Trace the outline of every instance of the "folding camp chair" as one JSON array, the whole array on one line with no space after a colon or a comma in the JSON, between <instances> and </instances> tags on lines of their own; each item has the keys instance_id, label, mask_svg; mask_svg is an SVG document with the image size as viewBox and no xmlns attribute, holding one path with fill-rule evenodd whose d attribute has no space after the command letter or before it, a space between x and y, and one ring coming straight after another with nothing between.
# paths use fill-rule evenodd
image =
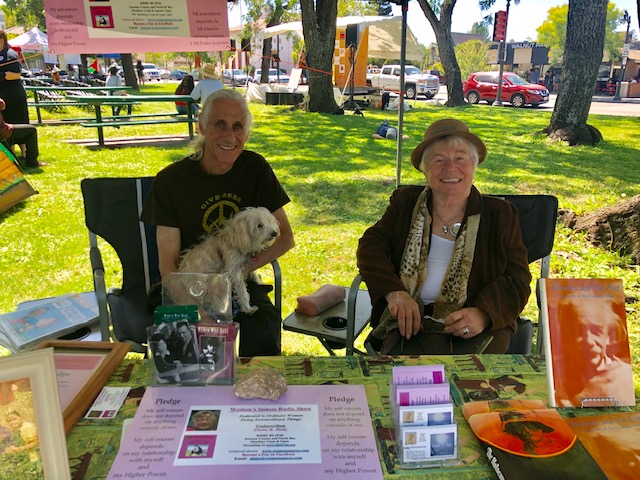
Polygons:
<instances>
[{"instance_id":1,"label":"folding camp chair","mask_svg":"<svg viewBox=\"0 0 640 480\"><path fill-rule=\"evenodd\" d=\"M494 195L514 204L519 212L521 230L524 244L528 252L528 263L541 260L540 278L548 277L549 273L550 255L553 247L557 214L558 203L556 197L547 195ZM353 280L348 298L347 313L346 354L351 356L354 351L354 341L363 328L356 328L356 304L359 303L358 296L362 279L359 273ZM511 339L509 348L507 353L515 353L530 354L532 349L533 322L523 317L518 317L518 329ZM541 324L538 320L537 342L536 347L537 354L542 351L542 337L540 333ZM365 345L369 354L378 355L369 345ZM540 304L538 300L538 309Z\"/></svg>"},{"instance_id":2,"label":"folding camp chair","mask_svg":"<svg viewBox=\"0 0 640 480\"><path fill-rule=\"evenodd\" d=\"M147 309L147 293L152 285L160 281L155 226L145 224L139 220L146 197L153 181L153 176L139 178L102 178L82 180L81 185L85 208L85 221L89 231L91 265L93 270L94 287L98 301L102 339L107 342L110 338L110 327L116 340L132 343L134 350L144 352L147 338L146 327L152 324L152 318ZM121 262L123 280L120 288L106 289L102 257L97 241L98 236L110 244L116 252ZM273 261L272 265L274 269L274 292L275 306L281 310L281 275L278 261Z\"/></svg>"}]
</instances>

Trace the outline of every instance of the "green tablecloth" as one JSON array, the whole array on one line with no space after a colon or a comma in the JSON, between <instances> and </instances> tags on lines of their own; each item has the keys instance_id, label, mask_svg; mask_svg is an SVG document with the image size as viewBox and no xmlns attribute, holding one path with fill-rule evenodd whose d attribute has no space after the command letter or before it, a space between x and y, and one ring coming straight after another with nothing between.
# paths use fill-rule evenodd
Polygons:
<instances>
[{"instance_id":1,"label":"green tablecloth","mask_svg":"<svg viewBox=\"0 0 640 480\"><path fill-rule=\"evenodd\" d=\"M382 467L385 479L482 479L493 478L493 474L483 455L483 451L458 408L465 402L476 400L521 398L548 400L545 365L543 357L516 355L462 355L456 356L402 357L259 357L241 360L238 370L239 379L255 366L269 366L281 370L289 384L363 384L365 387ZM444 364L447 376L451 383L452 400L456 407L456 418L459 428L460 466L443 468L415 469L402 469L395 454L394 432L389 403L388 389L392 365ZM73 480L105 479L119 447L123 420L134 416L139 402L149 381L147 359L128 357L110 379L107 386L132 386L129 397L116 417L111 420L81 420L67 438Z\"/></svg>"}]
</instances>

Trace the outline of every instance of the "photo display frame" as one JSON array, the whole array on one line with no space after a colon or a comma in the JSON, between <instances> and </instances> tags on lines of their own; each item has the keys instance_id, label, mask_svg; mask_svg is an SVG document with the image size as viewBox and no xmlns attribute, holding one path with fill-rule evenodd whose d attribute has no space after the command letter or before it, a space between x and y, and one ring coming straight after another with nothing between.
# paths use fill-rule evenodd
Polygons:
<instances>
[{"instance_id":1,"label":"photo display frame","mask_svg":"<svg viewBox=\"0 0 640 480\"><path fill-rule=\"evenodd\" d=\"M45 348L29 352L20 353L0 358L0 389L3 404L2 415L3 424L9 422L13 430L20 433L16 436L16 445L5 446L0 456L0 469L4 471L11 470L18 477L25 472L33 478L52 478L66 480L71 478L63 419L60 406L56 376L53 348Z\"/></svg>"},{"instance_id":2,"label":"photo display frame","mask_svg":"<svg viewBox=\"0 0 640 480\"><path fill-rule=\"evenodd\" d=\"M231 323L190 323L182 321L162 323L147 328L150 381L152 385L173 384L207 385L214 384L228 385L234 383L236 374L236 364L238 357L238 342L239 324L235 322Z\"/></svg>"},{"instance_id":3,"label":"photo display frame","mask_svg":"<svg viewBox=\"0 0 640 480\"><path fill-rule=\"evenodd\" d=\"M55 368L61 408L64 420L64 431L68 434L76 423L87 411L104 386L111 375L120 364L130 349L130 345L122 342L96 342L54 340L42 342L37 349L53 348Z\"/></svg>"}]
</instances>

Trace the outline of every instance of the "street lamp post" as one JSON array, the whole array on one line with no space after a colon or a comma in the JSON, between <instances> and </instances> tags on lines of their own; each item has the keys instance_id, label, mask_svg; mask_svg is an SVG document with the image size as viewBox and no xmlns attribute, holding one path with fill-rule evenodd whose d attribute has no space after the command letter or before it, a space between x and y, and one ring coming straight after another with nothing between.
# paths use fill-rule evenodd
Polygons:
<instances>
[{"instance_id":1,"label":"street lamp post","mask_svg":"<svg viewBox=\"0 0 640 480\"><path fill-rule=\"evenodd\" d=\"M507 52L507 36L508 18L511 0L507 0L506 8L506 12L504 40L499 42L498 49L499 70L497 95L496 100L494 104L496 106L502 106L502 102L501 98L502 92L502 83L504 67L504 64L506 60ZM514 0L514 2L517 6L520 0Z\"/></svg>"},{"instance_id":2,"label":"street lamp post","mask_svg":"<svg viewBox=\"0 0 640 480\"><path fill-rule=\"evenodd\" d=\"M627 22L627 26L626 31L624 43L625 44L623 53L621 69L617 84L616 92L613 99L616 100L621 100L621 93L620 95L621 85L622 81L623 81L626 68L628 53L626 53L627 46L629 39L629 33L631 18L627 10L625 10L624 13L623 20Z\"/></svg>"}]
</instances>

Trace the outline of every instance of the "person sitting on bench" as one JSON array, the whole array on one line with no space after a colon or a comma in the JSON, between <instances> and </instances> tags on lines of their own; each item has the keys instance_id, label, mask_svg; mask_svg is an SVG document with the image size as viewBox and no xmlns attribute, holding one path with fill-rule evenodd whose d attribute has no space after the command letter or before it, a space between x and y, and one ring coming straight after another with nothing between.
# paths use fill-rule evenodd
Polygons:
<instances>
[{"instance_id":1,"label":"person sitting on bench","mask_svg":"<svg viewBox=\"0 0 640 480\"><path fill-rule=\"evenodd\" d=\"M0 140L7 146L9 150L13 152L13 145L17 145L26 144L26 153L25 157L20 157L18 160L29 168L36 168L40 166L45 166L45 164L38 161L38 157L39 153L38 146L37 130L35 126L28 124L11 124L5 123L3 115L1 112L5 110L6 105L4 100L0 99Z\"/></svg>"}]
</instances>

